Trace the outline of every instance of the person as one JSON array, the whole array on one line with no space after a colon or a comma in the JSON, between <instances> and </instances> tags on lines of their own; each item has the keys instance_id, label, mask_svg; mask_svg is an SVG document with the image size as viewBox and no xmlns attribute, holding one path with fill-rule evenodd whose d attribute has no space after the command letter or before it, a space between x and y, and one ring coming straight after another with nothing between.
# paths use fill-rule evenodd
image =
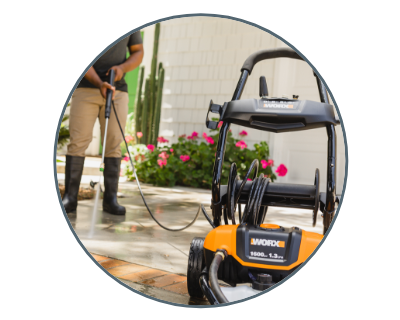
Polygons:
<instances>
[{"instance_id":1,"label":"person","mask_svg":"<svg viewBox=\"0 0 400 320\"><path fill-rule=\"evenodd\" d=\"M63 197L63 204L67 213L75 213L77 208L77 198L85 160L85 152L92 139L92 132L97 117L99 119L101 129L102 145L104 140L105 124L105 99L107 89L111 89L113 93L113 99L117 114L123 130L125 126L128 112L128 87L124 78L126 73L135 69L142 62L144 51L140 32L136 32L122 40L112 47L95 62L93 66L89 69L73 94L71 99L69 124L70 140L67 149L65 172L65 193ZM117 199L118 183L120 174L121 154L120 144L123 140L114 112L111 112L108 125L104 163L104 178L103 211L117 215L124 215L126 211L124 207L118 204ZM108 73L112 68L115 72L115 81L112 87L108 82ZM127 49L130 54L127 59Z\"/></svg>"}]
</instances>

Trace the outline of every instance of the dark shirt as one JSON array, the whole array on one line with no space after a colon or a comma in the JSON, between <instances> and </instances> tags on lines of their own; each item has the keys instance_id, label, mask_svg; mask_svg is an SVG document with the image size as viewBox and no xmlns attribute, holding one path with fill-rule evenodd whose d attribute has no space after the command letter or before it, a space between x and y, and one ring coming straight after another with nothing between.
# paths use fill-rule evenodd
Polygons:
<instances>
[{"instance_id":1,"label":"dark shirt","mask_svg":"<svg viewBox=\"0 0 400 320\"><path fill-rule=\"evenodd\" d=\"M109 69L114 66L119 65L126 61L126 57L129 47L133 45L142 44L142 40L140 32L138 31L127 37L122 40L112 47L105 53L95 62L93 66L102 81L108 81L108 77L106 74ZM127 92L127 85L124 78L125 74L120 81L113 83L117 90ZM77 88L97 88L85 78L83 78L79 84Z\"/></svg>"}]
</instances>

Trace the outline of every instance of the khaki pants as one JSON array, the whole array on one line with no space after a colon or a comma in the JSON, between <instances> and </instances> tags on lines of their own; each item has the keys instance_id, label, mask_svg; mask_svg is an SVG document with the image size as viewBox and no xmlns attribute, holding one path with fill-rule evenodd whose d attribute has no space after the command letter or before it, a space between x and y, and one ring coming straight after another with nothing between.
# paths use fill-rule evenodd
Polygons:
<instances>
[{"instance_id":1,"label":"khaki pants","mask_svg":"<svg viewBox=\"0 0 400 320\"><path fill-rule=\"evenodd\" d=\"M71 102L69 123L70 139L67 155L84 157L87 148L92 140L93 127L97 118L99 118L101 130L102 145L103 141L105 128L105 100L102 96L99 89L91 88L77 88L72 96ZM121 157L120 143L124 141L113 110L111 108L111 114L109 119L106 144L105 157ZM114 101L115 106L118 117L123 130L125 130L125 126L128 112L128 93L120 91L116 91Z\"/></svg>"}]
</instances>

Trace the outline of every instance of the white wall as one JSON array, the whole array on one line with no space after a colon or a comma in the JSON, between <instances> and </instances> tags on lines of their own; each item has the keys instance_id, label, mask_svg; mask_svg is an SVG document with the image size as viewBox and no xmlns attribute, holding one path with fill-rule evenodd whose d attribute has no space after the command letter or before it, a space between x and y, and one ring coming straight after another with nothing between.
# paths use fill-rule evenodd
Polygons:
<instances>
[{"instance_id":1,"label":"white wall","mask_svg":"<svg viewBox=\"0 0 400 320\"><path fill-rule=\"evenodd\" d=\"M166 71L160 129L160 134L175 143L179 135L196 131L200 133L208 131L204 124L210 98L218 105L230 100L240 75L240 69L247 56L258 50L285 46L280 40L263 31L243 23L227 19L207 17L190 17L170 20L161 23L161 29L159 49L159 61L163 62ZM289 171L286 177L277 179L282 182L313 184L315 168L319 168L322 176L321 190L325 189L327 138L325 128L299 132L278 134L253 130L233 125L231 130L235 136L244 129L250 134L244 139L250 147L258 141L267 141L271 148L271 157L276 164L283 163L288 167ZM261 75L265 76L267 80L270 96L297 95L302 99L319 101L317 85L311 68L305 62L284 58L261 62L255 67L243 93L242 99L258 98L258 82ZM337 127L338 145L338 193L342 190L345 162L343 137L340 127ZM147 42L145 55L152 55L151 47ZM147 69L150 67L149 62L144 62ZM145 28L146 38L149 32Z\"/></svg>"}]
</instances>

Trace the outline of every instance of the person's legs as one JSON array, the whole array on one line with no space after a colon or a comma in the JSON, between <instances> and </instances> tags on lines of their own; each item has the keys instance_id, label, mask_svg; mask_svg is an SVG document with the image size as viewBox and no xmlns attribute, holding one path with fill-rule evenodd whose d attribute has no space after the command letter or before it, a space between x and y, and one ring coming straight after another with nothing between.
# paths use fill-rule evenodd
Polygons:
<instances>
[{"instance_id":1,"label":"person's legs","mask_svg":"<svg viewBox=\"0 0 400 320\"><path fill-rule=\"evenodd\" d=\"M121 150L120 145L124 138L123 138L113 109L112 108L109 120L106 140L106 144L104 164L104 183L105 189L103 199L103 210L109 213L119 215L124 215L126 211L124 207L119 205L117 201L118 182L120 174L121 154ZM116 91L114 102L119 121L124 132L128 111L128 93L119 91ZM104 144L105 120L104 107L103 105L99 116L101 127L102 137L102 141Z\"/></svg>"},{"instance_id":2,"label":"person's legs","mask_svg":"<svg viewBox=\"0 0 400 320\"><path fill-rule=\"evenodd\" d=\"M63 204L67 213L75 212L77 207L77 198L84 165L85 152L92 139L92 133L94 124L99 112L99 109L103 99L98 89L77 88L74 93L71 100L70 115L69 121L70 141L66 158L65 175L65 192L63 198Z\"/></svg>"},{"instance_id":3,"label":"person's legs","mask_svg":"<svg viewBox=\"0 0 400 320\"><path fill-rule=\"evenodd\" d=\"M79 187L84 165L84 157L71 156L67 155L66 157L65 174L65 190L62 201L67 214L68 213L72 213L76 212L77 204L77 198L79 190Z\"/></svg>"},{"instance_id":4,"label":"person's legs","mask_svg":"<svg viewBox=\"0 0 400 320\"><path fill-rule=\"evenodd\" d=\"M74 93L71 100L69 123L70 141L68 147L67 155L74 156L85 157L85 152L93 138L93 128L96 120L99 115L99 110L104 104L105 99L102 97L99 89L89 88L77 88Z\"/></svg>"}]
</instances>

